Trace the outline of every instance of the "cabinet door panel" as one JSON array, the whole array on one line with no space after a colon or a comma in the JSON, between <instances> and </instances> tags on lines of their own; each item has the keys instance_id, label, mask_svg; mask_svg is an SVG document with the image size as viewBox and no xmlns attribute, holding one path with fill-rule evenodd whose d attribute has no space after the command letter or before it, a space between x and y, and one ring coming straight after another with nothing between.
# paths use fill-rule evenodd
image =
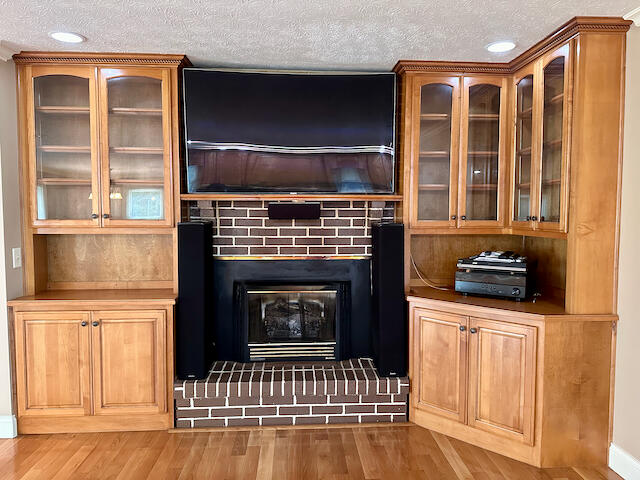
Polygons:
<instances>
[{"instance_id":1,"label":"cabinet door panel","mask_svg":"<svg viewBox=\"0 0 640 480\"><path fill-rule=\"evenodd\" d=\"M16 369L17 375L18 415L90 415L91 405L89 338L89 314L84 312L20 313L15 314L16 346Z\"/></svg>"},{"instance_id":2,"label":"cabinet door panel","mask_svg":"<svg viewBox=\"0 0 640 480\"><path fill-rule=\"evenodd\" d=\"M417 408L460 421L464 423L466 412L466 330L467 318L462 316L445 314L421 309L414 309L414 330L417 334L417 341L414 345L416 356L414 364L418 366L419 372L414 372L414 380L419 383L413 390L413 403Z\"/></svg>"},{"instance_id":3,"label":"cabinet door panel","mask_svg":"<svg viewBox=\"0 0 640 480\"><path fill-rule=\"evenodd\" d=\"M538 148L535 140L538 134L537 116L538 112L536 101L534 76L535 70L533 65L527 67L516 76L514 84L515 102L515 140L512 173L512 209L511 224L518 227L534 229L533 218L537 193L536 184L537 172L537 164L535 160L538 154Z\"/></svg>"},{"instance_id":4,"label":"cabinet door panel","mask_svg":"<svg viewBox=\"0 0 640 480\"><path fill-rule=\"evenodd\" d=\"M481 319L472 318L469 323L470 328L469 351L469 425L516 439L529 444L533 442L536 338L536 328Z\"/></svg>"},{"instance_id":5,"label":"cabinet door panel","mask_svg":"<svg viewBox=\"0 0 640 480\"><path fill-rule=\"evenodd\" d=\"M95 69L90 67L61 67L37 66L26 68L31 80L27 89L27 125L29 145L30 206L32 221L35 226L97 226L99 222L98 167L97 128L97 108L95 80Z\"/></svg>"},{"instance_id":6,"label":"cabinet door panel","mask_svg":"<svg viewBox=\"0 0 640 480\"><path fill-rule=\"evenodd\" d=\"M504 203L505 165L504 145L505 113L507 78L493 77L464 77L461 123L462 127L461 162L458 207L459 226L464 227L499 227L504 225L503 207Z\"/></svg>"},{"instance_id":7,"label":"cabinet door panel","mask_svg":"<svg viewBox=\"0 0 640 480\"><path fill-rule=\"evenodd\" d=\"M543 101L542 106L542 138L539 195L538 203L539 221L537 228L544 230L566 231L567 226L569 137L572 73L571 64L570 45L565 45L542 59L541 72Z\"/></svg>"},{"instance_id":8,"label":"cabinet door panel","mask_svg":"<svg viewBox=\"0 0 640 480\"><path fill-rule=\"evenodd\" d=\"M103 205L104 214L103 226L160 226L172 224L171 154L171 120L169 86L170 78L169 69L122 68L122 69L100 69L100 87Z\"/></svg>"},{"instance_id":9,"label":"cabinet door panel","mask_svg":"<svg viewBox=\"0 0 640 480\"><path fill-rule=\"evenodd\" d=\"M94 380L94 414L155 413L166 411L165 390L165 313L160 311L115 311L113 312L93 312L92 337Z\"/></svg>"},{"instance_id":10,"label":"cabinet door panel","mask_svg":"<svg viewBox=\"0 0 640 480\"><path fill-rule=\"evenodd\" d=\"M413 96L416 128L413 133L413 162L412 185L413 195L411 211L411 221L414 226L451 227L456 225L454 216L456 212L459 144L459 89L460 79L456 77L420 77L416 82Z\"/></svg>"}]
</instances>

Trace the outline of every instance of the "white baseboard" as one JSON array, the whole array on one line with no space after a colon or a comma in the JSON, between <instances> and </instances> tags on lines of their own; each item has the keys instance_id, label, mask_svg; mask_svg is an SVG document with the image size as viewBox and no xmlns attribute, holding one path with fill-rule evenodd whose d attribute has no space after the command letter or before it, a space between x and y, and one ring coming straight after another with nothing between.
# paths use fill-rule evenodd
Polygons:
<instances>
[{"instance_id":1,"label":"white baseboard","mask_svg":"<svg viewBox=\"0 0 640 480\"><path fill-rule=\"evenodd\" d=\"M616 445L612 443L609 449L609 467L626 480L640 480L640 460L634 457L624 450Z\"/></svg>"},{"instance_id":2,"label":"white baseboard","mask_svg":"<svg viewBox=\"0 0 640 480\"><path fill-rule=\"evenodd\" d=\"M17 436L17 426L16 417L12 415L0 415L0 438L13 438Z\"/></svg>"}]
</instances>

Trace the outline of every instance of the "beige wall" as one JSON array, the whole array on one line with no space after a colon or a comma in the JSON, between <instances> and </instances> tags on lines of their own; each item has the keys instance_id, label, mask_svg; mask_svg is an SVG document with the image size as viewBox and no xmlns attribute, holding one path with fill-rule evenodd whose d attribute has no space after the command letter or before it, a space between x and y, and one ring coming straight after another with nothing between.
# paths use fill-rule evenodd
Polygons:
<instances>
[{"instance_id":1,"label":"beige wall","mask_svg":"<svg viewBox=\"0 0 640 480\"><path fill-rule=\"evenodd\" d=\"M11 248L21 246L20 234L17 133L15 70L13 61L5 62L0 60L0 172L2 191L0 198L0 223L3 227L0 231L0 252L4 252L0 260L0 416L12 414L9 351L8 324L6 301L22 294L22 269L12 269Z\"/></svg>"},{"instance_id":2,"label":"beige wall","mask_svg":"<svg viewBox=\"0 0 640 480\"><path fill-rule=\"evenodd\" d=\"M621 231L618 308L620 317L618 328L614 416L613 444L640 460L640 261L640 27L632 26L628 35L627 52L626 100L622 199Z\"/></svg>"}]
</instances>

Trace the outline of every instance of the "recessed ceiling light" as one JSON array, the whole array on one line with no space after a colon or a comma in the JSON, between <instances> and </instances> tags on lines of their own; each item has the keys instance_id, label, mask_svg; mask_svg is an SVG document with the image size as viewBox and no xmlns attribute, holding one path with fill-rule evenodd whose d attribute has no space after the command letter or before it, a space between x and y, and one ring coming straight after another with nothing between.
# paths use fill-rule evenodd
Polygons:
<instances>
[{"instance_id":1,"label":"recessed ceiling light","mask_svg":"<svg viewBox=\"0 0 640 480\"><path fill-rule=\"evenodd\" d=\"M494 42L486 46L488 51L494 53L501 53L509 51L515 48L515 43L511 41L497 41L499 42Z\"/></svg>"},{"instance_id":2,"label":"recessed ceiling light","mask_svg":"<svg viewBox=\"0 0 640 480\"><path fill-rule=\"evenodd\" d=\"M85 41L85 37L81 35L75 33L69 32L53 32L49 34L55 40L66 43L81 43Z\"/></svg>"}]
</instances>

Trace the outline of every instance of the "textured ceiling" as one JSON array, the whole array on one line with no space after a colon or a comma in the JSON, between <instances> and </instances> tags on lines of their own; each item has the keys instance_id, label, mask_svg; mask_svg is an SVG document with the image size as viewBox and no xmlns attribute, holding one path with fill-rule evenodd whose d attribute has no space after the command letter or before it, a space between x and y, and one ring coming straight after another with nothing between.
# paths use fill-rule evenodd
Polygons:
<instances>
[{"instance_id":1,"label":"textured ceiling","mask_svg":"<svg viewBox=\"0 0 640 480\"><path fill-rule=\"evenodd\" d=\"M388 70L400 59L475 61L508 61L572 17L578 15L621 16L639 5L640 0L363 0L129 0L125 1L107 0L0 0L0 39L13 50L72 50L110 52L186 53L196 66L236 66L282 68ZM56 30L78 32L89 40L81 45L68 46L49 39L48 33ZM484 49L486 43L511 38L518 46L507 54L491 54Z\"/></svg>"}]
</instances>

